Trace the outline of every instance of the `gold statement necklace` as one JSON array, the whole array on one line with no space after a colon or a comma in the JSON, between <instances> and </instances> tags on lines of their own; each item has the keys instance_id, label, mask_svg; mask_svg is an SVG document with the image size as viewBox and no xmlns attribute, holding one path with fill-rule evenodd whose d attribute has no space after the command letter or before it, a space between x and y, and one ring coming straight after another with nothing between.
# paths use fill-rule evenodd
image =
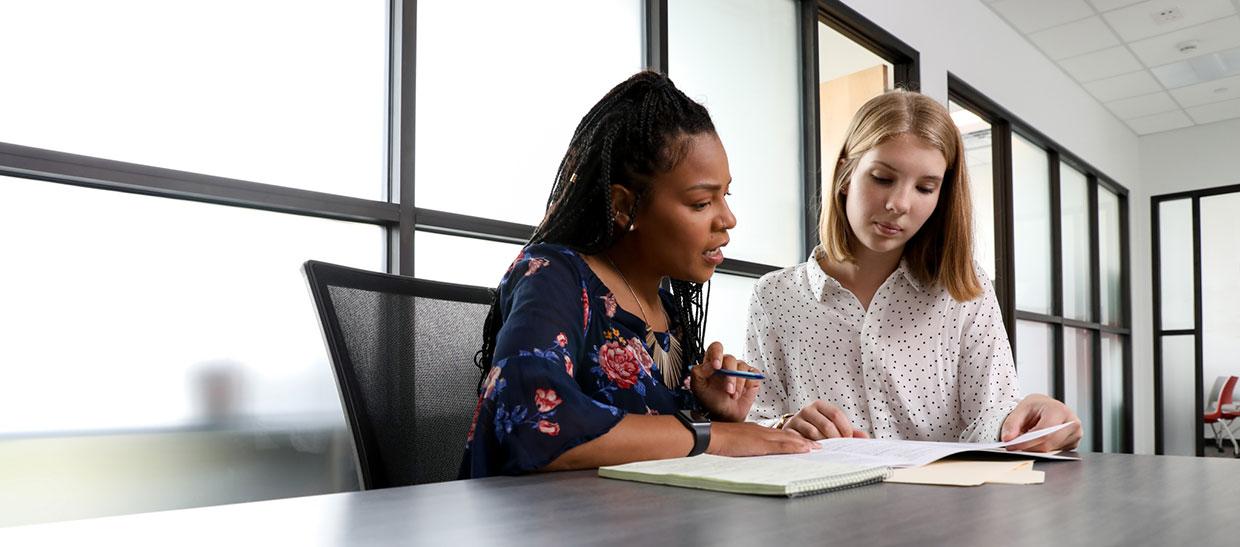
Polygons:
<instances>
[{"instance_id":1,"label":"gold statement necklace","mask_svg":"<svg viewBox=\"0 0 1240 547\"><path fill-rule=\"evenodd\" d=\"M682 353L679 341L670 331L670 320L668 336L669 340L669 351L665 351L658 341L642 304L621 270L617 267L609 255L603 254L611 266L615 270L638 306L641 317L646 327L645 340L645 346L650 349L653 360L661 372L664 385L670 389L678 388L682 365Z\"/></svg>"}]
</instances>

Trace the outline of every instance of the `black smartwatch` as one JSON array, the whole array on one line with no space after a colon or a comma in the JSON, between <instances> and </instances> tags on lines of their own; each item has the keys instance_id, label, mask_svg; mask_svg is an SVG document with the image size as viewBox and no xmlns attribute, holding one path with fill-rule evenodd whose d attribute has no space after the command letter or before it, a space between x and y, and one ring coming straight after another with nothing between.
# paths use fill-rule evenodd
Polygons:
<instances>
[{"instance_id":1,"label":"black smartwatch","mask_svg":"<svg viewBox=\"0 0 1240 547\"><path fill-rule=\"evenodd\" d=\"M688 456L692 457L704 453L710 444L711 422L705 413L688 410L681 410L676 413L676 416L684 426L692 432L694 436L694 444Z\"/></svg>"}]
</instances>

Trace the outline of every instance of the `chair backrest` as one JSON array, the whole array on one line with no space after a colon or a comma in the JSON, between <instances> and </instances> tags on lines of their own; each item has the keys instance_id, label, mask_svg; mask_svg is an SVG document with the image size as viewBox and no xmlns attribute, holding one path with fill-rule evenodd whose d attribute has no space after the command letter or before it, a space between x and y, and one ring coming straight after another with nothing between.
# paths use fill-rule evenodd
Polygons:
<instances>
[{"instance_id":1,"label":"chair backrest","mask_svg":"<svg viewBox=\"0 0 1240 547\"><path fill-rule=\"evenodd\" d=\"M1222 389L1227 379L1227 376L1218 376L1215 381L1209 393L1204 401L1205 406L1204 413L1208 414L1217 410L1218 408L1218 402L1222 392Z\"/></svg>"},{"instance_id":2,"label":"chair backrest","mask_svg":"<svg viewBox=\"0 0 1240 547\"><path fill-rule=\"evenodd\" d=\"M1221 409L1233 403L1234 391L1239 379L1237 376L1229 376L1220 393L1218 401L1218 407Z\"/></svg>"},{"instance_id":3,"label":"chair backrest","mask_svg":"<svg viewBox=\"0 0 1240 547\"><path fill-rule=\"evenodd\" d=\"M465 446L465 438L477 397L478 371L472 359L481 345L481 330L494 291L485 288L429 281L311 261L303 265L318 312L342 402L354 442L362 487L372 489L456 479Z\"/></svg>"},{"instance_id":4,"label":"chair backrest","mask_svg":"<svg viewBox=\"0 0 1240 547\"><path fill-rule=\"evenodd\" d=\"M1218 376L1205 403L1206 407L1204 414L1206 419L1216 419L1220 417L1224 406L1229 405L1232 403L1234 389L1238 379L1236 376Z\"/></svg>"}]
</instances>

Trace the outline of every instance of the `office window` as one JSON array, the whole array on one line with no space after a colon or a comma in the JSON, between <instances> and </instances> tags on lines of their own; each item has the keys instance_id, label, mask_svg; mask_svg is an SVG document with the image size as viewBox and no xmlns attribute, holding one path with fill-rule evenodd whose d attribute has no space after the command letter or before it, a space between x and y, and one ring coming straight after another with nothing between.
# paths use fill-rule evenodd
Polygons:
<instances>
[{"instance_id":1,"label":"office window","mask_svg":"<svg viewBox=\"0 0 1240 547\"><path fill-rule=\"evenodd\" d=\"M1054 343L1051 325L1029 321L1017 321L1017 336L1021 339L1021 343L1017 348L1016 360L1019 386L1022 395L1034 393L1051 393L1053 385L1053 373L1049 364L1053 362Z\"/></svg>"},{"instance_id":2,"label":"office window","mask_svg":"<svg viewBox=\"0 0 1240 547\"><path fill-rule=\"evenodd\" d=\"M450 257L450 259L420 259L415 262L414 278L485 287L496 287L507 270L521 251L522 245L444 235L420 231L415 233L414 244L419 257Z\"/></svg>"},{"instance_id":3,"label":"office window","mask_svg":"<svg viewBox=\"0 0 1240 547\"><path fill-rule=\"evenodd\" d=\"M1014 212L1016 309L1048 314L1052 313L1051 295L1050 204L1048 161L1046 151L1020 136L1013 134L1011 142L1013 178L1013 208Z\"/></svg>"},{"instance_id":4,"label":"office window","mask_svg":"<svg viewBox=\"0 0 1240 547\"><path fill-rule=\"evenodd\" d=\"M712 279L710 286L710 304L707 317L705 347L715 341L721 342L726 352L742 360L745 349L746 331L750 297L757 280L749 277L723 274L716 274Z\"/></svg>"},{"instance_id":5,"label":"office window","mask_svg":"<svg viewBox=\"0 0 1240 547\"><path fill-rule=\"evenodd\" d=\"M417 3L417 62L415 162L418 207L535 226L541 220L559 163L581 118L610 89L642 68L642 2L635 0L555 0L535 2L425 0ZM421 255L418 260L442 260L449 255Z\"/></svg>"},{"instance_id":6,"label":"office window","mask_svg":"<svg viewBox=\"0 0 1240 547\"><path fill-rule=\"evenodd\" d=\"M986 272L992 283L996 280L996 271L994 207L992 131L991 125L976 114L953 101L948 101L949 111L955 124L961 132L965 148L966 165L969 178L970 195L973 208L973 244L974 258Z\"/></svg>"},{"instance_id":7,"label":"office window","mask_svg":"<svg viewBox=\"0 0 1240 547\"><path fill-rule=\"evenodd\" d=\"M733 182L730 203L738 222L724 255L734 259L782 267L802 261L804 227L795 212L804 208L801 105L797 3L791 0L756 2L736 0L679 0L668 4L669 77L690 97L704 104L709 110L728 155Z\"/></svg>"},{"instance_id":8,"label":"office window","mask_svg":"<svg viewBox=\"0 0 1240 547\"><path fill-rule=\"evenodd\" d=\"M1092 370L1093 354L1093 335L1088 329L1063 327L1064 345L1063 365L1064 385L1063 402L1076 412L1081 421L1083 435L1077 450L1081 452L1095 451L1094 436L1094 419L1092 409L1094 405L1094 385L1095 381Z\"/></svg>"},{"instance_id":9,"label":"office window","mask_svg":"<svg viewBox=\"0 0 1240 547\"><path fill-rule=\"evenodd\" d=\"M386 197L385 149L387 74L387 3L374 0L350 3L347 9L325 3L307 3L288 0L230 1L205 4L128 0L100 2L84 0L1 3L0 72L6 77L0 93L0 142L251 181L374 199Z\"/></svg>"},{"instance_id":10,"label":"office window","mask_svg":"<svg viewBox=\"0 0 1240 547\"><path fill-rule=\"evenodd\" d=\"M1062 251L1063 313L1064 317L1087 321L1091 319L1090 242L1089 185L1085 175L1067 164L1060 162L1060 199L1062 235Z\"/></svg>"},{"instance_id":11,"label":"office window","mask_svg":"<svg viewBox=\"0 0 1240 547\"><path fill-rule=\"evenodd\" d=\"M1099 187L1098 192L1099 251L1100 271L1101 323L1109 325L1121 325L1123 318L1122 278L1120 239L1120 201L1117 195L1104 187Z\"/></svg>"},{"instance_id":12,"label":"office window","mask_svg":"<svg viewBox=\"0 0 1240 547\"><path fill-rule=\"evenodd\" d=\"M1124 406L1124 392L1123 341L1121 335L1110 333L1101 333L1101 368L1103 421L1101 425L1103 430L1103 452L1118 452L1123 450L1125 418Z\"/></svg>"},{"instance_id":13,"label":"office window","mask_svg":"<svg viewBox=\"0 0 1240 547\"><path fill-rule=\"evenodd\" d=\"M356 489L351 450L332 374L300 266L308 258L382 271L384 230L377 226L76 187L0 176L0 233L25 235L0 238L0 252L9 266L0 271L5 303L0 322L7 368L0 389L0 455L8 475L27 479L8 488L0 504L0 525L340 491Z\"/></svg>"},{"instance_id":14,"label":"office window","mask_svg":"<svg viewBox=\"0 0 1240 547\"><path fill-rule=\"evenodd\" d=\"M1132 430L1130 325L1124 311L1128 306L1126 239L1127 191L956 77L949 74L950 109L966 140L966 156L974 183L981 172L993 173L993 178L974 185L976 253L992 247L982 239L992 235L996 293L1016 351L1022 393L1044 392L1062 400L1081 417L1085 434L1081 450L1132 451ZM969 143L984 137L988 140L985 151Z\"/></svg>"}]
</instances>

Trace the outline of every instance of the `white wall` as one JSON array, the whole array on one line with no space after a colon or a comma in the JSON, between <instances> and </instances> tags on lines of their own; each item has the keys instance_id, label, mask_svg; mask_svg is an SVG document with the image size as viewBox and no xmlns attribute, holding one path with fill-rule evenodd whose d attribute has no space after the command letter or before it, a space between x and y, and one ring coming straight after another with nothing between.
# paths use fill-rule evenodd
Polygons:
<instances>
[{"instance_id":1,"label":"white wall","mask_svg":"<svg viewBox=\"0 0 1240 547\"><path fill-rule=\"evenodd\" d=\"M1240 119L1235 119L1144 136L1140 140L1140 167L1144 186L1150 196L1211 187L1240 184Z\"/></svg>"},{"instance_id":2,"label":"white wall","mask_svg":"<svg viewBox=\"0 0 1240 547\"><path fill-rule=\"evenodd\" d=\"M1122 185L1129 190L1132 283L1135 443L1137 453L1153 453L1152 360L1148 193L1142 188L1141 144L1137 136L1033 46L978 0L940 0L933 2L912 2L905 0L844 0L850 7L920 52L922 92L942 101L947 99L947 75L949 71Z\"/></svg>"}]
</instances>

